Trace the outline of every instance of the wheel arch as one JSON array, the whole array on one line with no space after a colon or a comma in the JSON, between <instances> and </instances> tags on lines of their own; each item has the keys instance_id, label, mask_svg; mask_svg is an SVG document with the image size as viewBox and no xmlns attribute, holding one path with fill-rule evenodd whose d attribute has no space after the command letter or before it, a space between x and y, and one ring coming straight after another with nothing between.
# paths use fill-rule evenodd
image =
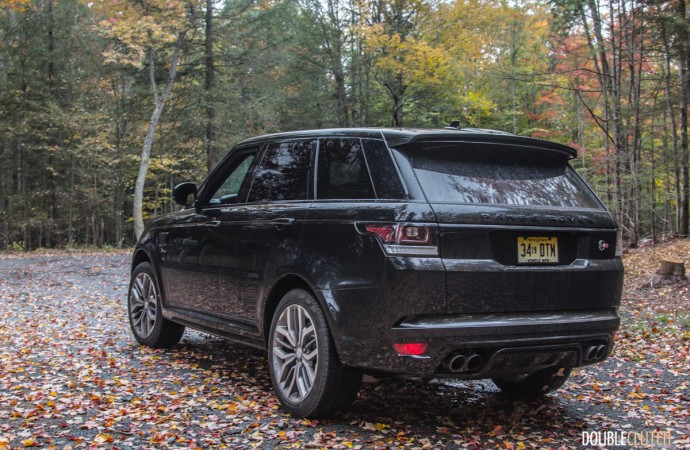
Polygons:
<instances>
[{"instance_id":1,"label":"wheel arch","mask_svg":"<svg viewBox=\"0 0 690 450\"><path fill-rule=\"evenodd\" d=\"M270 289L264 304L262 330L266 345L268 345L268 337L272 320L278 305L285 294L291 290L296 289L303 289L312 295L317 300L323 311L323 303L309 283L303 278L295 274L287 274L276 281Z\"/></svg>"},{"instance_id":2,"label":"wheel arch","mask_svg":"<svg viewBox=\"0 0 690 450\"><path fill-rule=\"evenodd\" d=\"M165 310L166 304L167 293L161 277L161 269L159 264L153 256L150 249L144 246L139 246L135 251L132 258L130 273L131 274L139 264L146 262L152 265L155 275L161 297L162 296L163 307Z\"/></svg>"},{"instance_id":3,"label":"wheel arch","mask_svg":"<svg viewBox=\"0 0 690 450\"><path fill-rule=\"evenodd\" d=\"M147 253L147 252L140 248L136 250L132 258L131 271L133 271L137 266L143 262L147 262L152 264L152 260Z\"/></svg>"}]
</instances>

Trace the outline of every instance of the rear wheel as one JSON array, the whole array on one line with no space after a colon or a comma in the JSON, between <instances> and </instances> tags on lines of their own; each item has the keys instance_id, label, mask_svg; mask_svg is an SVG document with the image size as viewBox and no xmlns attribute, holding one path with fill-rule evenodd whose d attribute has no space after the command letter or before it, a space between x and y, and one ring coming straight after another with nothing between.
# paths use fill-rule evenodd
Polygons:
<instances>
[{"instance_id":1,"label":"rear wheel","mask_svg":"<svg viewBox=\"0 0 690 450\"><path fill-rule=\"evenodd\" d=\"M347 409L355 399L362 377L360 372L340 365L324 314L315 298L303 289L294 289L286 294L279 304L272 320L268 342L270 375L274 388L285 408L296 417L323 418Z\"/></svg>"},{"instance_id":2,"label":"rear wheel","mask_svg":"<svg viewBox=\"0 0 690 450\"><path fill-rule=\"evenodd\" d=\"M538 397L554 391L561 387L567 380L571 373L572 368L554 367L550 367L531 374L518 375L507 377L493 378L492 380L496 386L500 388L503 392L515 398L528 399Z\"/></svg>"},{"instance_id":3,"label":"rear wheel","mask_svg":"<svg viewBox=\"0 0 690 450\"><path fill-rule=\"evenodd\" d=\"M139 343L155 348L170 348L179 342L185 330L184 326L165 319L162 315L161 297L155 273L150 263L144 262L136 267L132 274L131 279L128 298L128 312L131 328L135 338Z\"/></svg>"}]
</instances>

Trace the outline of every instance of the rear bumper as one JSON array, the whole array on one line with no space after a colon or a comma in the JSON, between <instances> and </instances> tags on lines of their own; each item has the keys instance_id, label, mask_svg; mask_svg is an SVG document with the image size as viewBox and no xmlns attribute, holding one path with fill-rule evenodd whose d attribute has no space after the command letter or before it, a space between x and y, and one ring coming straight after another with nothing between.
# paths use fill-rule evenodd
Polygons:
<instances>
[{"instance_id":1,"label":"rear bumper","mask_svg":"<svg viewBox=\"0 0 690 450\"><path fill-rule=\"evenodd\" d=\"M381 276L372 277L372 283L353 283L315 291L323 305L342 364L371 372L427 377L432 376L451 376L461 378L487 378L513 373L528 373L550 365L574 367L601 361L612 351L614 334L621 324L616 310L620 303L624 270L620 260L575 260L573 264L562 266L508 267L489 260L468 260L451 265L441 258L387 257ZM482 365L476 370L459 372L448 369L447 359L454 355L481 356ZM417 356L399 356L392 344L425 343L429 345L424 354ZM590 359L591 352L599 356Z\"/></svg>"},{"instance_id":2,"label":"rear bumper","mask_svg":"<svg viewBox=\"0 0 690 450\"><path fill-rule=\"evenodd\" d=\"M601 310L521 313L434 315L406 317L383 335L364 339L344 336L338 346L343 363L367 371L409 376L444 376L471 379L478 379L517 373L528 373L550 366L576 367L605 360L613 348L613 337L620 324L620 320L614 307ZM400 356L393 348L393 343L425 342L429 344L425 354L417 356ZM469 368L449 363L459 357L476 362Z\"/></svg>"},{"instance_id":3,"label":"rear bumper","mask_svg":"<svg viewBox=\"0 0 690 450\"><path fill-rule=\"evenodd\" d=\"M618 328L620 320L614 308L601 310L553 312L531 312L479 314L431 315L405 318L392 329L394 337L401 337L406 334L410 338L418 334L430 337L454 337L461 331L464 344L485 342L492 339L502 340L506 336L515 339L525 338L532 339L542 334L555 334L573 332L584 332L606 330L614 330Z\"/></svg>"}]
</instances>

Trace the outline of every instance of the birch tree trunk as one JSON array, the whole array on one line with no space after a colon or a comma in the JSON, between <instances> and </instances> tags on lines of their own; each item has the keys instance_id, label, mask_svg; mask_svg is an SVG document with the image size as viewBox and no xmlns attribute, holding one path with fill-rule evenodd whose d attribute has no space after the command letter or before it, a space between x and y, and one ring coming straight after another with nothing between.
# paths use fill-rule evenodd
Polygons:
<instances>
[{"instance_id":1,"label":"birch tree trunk","mask_svg":"<svg viewBox=\"0 0 690 450\"><path fill-rule=\"evenodd\" d=\"M155 65L153 48L148 49L149 74L150 84L153 93L154 105L154 109L151 117L148 131L144 141L141 157L138 175L136 180L133 204L134 232L136 241L140 238L144 230L143 213L143 197L150 156L155 132L167 100L171 94L173 83L176 77L179 58L184 37L184 33L180 33L176 41L168 75L168 79L163 92L159 94L157 84L155 80Z\"/></svg>"}]
</instances>

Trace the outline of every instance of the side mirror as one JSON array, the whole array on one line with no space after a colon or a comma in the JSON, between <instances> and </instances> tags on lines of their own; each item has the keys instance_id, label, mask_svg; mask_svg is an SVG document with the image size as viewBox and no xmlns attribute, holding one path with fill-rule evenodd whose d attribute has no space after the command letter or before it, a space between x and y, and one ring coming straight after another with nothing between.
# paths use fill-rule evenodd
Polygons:
<instances>
[{"instance_id":1,"label":"side mirror","mask_svg":"<svg viewBox=\"0 0 690 450\"><path fill-rule=\"evenodd\" d=\"M196 200L197 188L196 184L192 182L183 182L174 187L173 192L173 198L176 203L182 206L191 206L194 202ZM192 196L190 201L190 195Z\"/></svg>"}]
</instances>

